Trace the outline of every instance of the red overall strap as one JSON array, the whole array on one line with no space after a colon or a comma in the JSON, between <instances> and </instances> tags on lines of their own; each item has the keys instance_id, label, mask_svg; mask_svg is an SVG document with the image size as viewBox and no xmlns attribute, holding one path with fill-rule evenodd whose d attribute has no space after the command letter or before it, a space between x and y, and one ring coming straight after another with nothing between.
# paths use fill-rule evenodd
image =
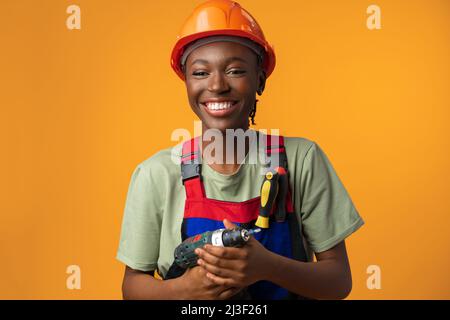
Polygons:
<instances>
[{"instance_id":1,"label":"red overall strap","mask_svg":"<svg viewBox=\"0 0 450 320\"><path fill-rule=\"evenodd\" d=\"M186 198L194 198L196 199L205 197L205 193L203 184L201 180L201 152L199 149L199 144L198 142L200 137L196 137L183 143L182 152L181 162L182 180L185 187L186 193Z\"/></svg>"},{"instance_id":2,"label":"red overall strap","mask_svg":"<svg viewBox=\"0 0 450 320\"><path fill-rule=\"evenodd\" d=\"M288 168L286 151L284 143L284 137L282 136L271 135L267 134L266 137L266 155L270 160L270 167L277 166L283 167L288 173ZM286 212L290 213L294 212L290 185L288 185L288 190L286 196ZM271 160L278 156L278 161Z\"/></svg>"},{"instance_id":3,"label":"red overall strap","mask_svg":"<svg viewBox=\"0 0 450 320\"><path fill-rule=\"evenodd\" d=\"M268 135L266 135L266 153L269 157L272 153L283 153L285 152L284 141L284 137L282 136Z\"/></svg>"}]
</instances>

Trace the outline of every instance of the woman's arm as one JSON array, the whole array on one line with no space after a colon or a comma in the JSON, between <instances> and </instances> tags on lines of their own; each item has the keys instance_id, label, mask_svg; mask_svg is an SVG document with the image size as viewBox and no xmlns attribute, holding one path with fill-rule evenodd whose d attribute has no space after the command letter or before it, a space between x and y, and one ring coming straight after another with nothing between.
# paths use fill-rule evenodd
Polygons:
<instances>
[{"instance_id":1,"label":"woman's arm","mask_svg":"<svg viewBox=\"0 0 450 320\"><path fill-rule=\"evenodd\" d=\"M180 277L168 280L160 280L153 277L150 272L139 271L126 266L122 287L123 299L128 300L154 299L161 300L204 299L228 299L242 289L214 284L211 280L207 279L205 271L201 268L197 267L189 269Z\"/></svg>"},{"instance_id":2,"label":"woman's arm","mask_svg":"<svg viewBox=\"0 0 450 320\"><path fill-rule=\"evenodd\" d=\"M343 299L347 297L351 291L352 287L352 279L351 272L346 252L345 241L343 241L331 249L320 253L316 253L317 262L310 262L306 263L287 258L273 253L271 253L267 277L268 280L290 291L306 297L318 299Z\"/></svg>"},{"instance_id":3,"label":"woman's arm","mask_svg":"<svg viewBox=\"0 0 450 320\"><path fill-rule=\"evenodd\" d=\"M196 249L200 258L198 262L207 272L207 277L217 284L224 285L245 287L257 281L268 280L292 292L305 297L316 299L344 299L352 290L352 278L344 241L329 250L316 254L317 262L303 262L281 256L268 250L255 239L251 238L245 247L239 248L226 248L207 245L202 249ZM234 227L230 222L224 221L227 228Z\"/></svg>"},{"instance_id":4,"label":"woman's arm","mask_svg":"<svg viewBox=\"0 0 450 320\"><path fill-rule=\"evenodd\" d=\"M182 284L181 278L171 280L163 281L154 278L150 272L145 272L133 269L127 266L126 265L122 286L122 294L124 300L153 299L183 299Z\"/></svg>"}]
</instances>

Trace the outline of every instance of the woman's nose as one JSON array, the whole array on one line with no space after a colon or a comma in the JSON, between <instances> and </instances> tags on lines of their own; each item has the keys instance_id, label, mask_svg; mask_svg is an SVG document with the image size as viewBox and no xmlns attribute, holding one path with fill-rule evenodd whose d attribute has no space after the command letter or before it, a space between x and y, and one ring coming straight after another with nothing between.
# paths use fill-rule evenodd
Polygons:
<instances>
[{"instance_id":1,"label":"woman's nose","mask_svg":"<svg viewBox=\"0 0 450 320\"><path fill-rule=\"evenodd\" d=\"M208 87L208 91L216 93L220 93L228 91L230 88L226 79L225 80L225 75L219 72L214 72L216 73L213 73L209 80Z\"/></svg>"}]
</instances>

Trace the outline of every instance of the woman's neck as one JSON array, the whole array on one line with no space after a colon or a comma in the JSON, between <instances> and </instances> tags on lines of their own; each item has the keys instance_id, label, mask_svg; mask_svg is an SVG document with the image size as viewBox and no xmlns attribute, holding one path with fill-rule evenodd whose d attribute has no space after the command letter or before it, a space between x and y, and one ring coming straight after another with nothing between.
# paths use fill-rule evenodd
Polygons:
<instances>
[{"instance_id":1,"label":"woman's neck","mask_svg":"<svg viewBox=\"0 0 450 320\"><path fill-rule=\"evenodd\" d=\"M238 138L233 134L234 130L228 133L217 130L207 133L208 128L203 128L201 145L202 153L203 163L209 165L214 170L222 174L233 174L238 170L247 155L249 151L249 137L244 134L244 139ZM238 131L237 135L241 132L245 133L248 129L247 128ZM217 141L217 139L221 139L221 141Z\"/></svg>"}]
</instances>

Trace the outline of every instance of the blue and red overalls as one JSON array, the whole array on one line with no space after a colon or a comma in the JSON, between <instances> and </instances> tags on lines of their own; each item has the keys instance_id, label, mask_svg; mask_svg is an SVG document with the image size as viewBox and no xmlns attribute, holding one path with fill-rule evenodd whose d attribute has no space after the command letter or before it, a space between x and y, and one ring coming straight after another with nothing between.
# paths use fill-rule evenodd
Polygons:
<instances>
[{"instance_id":1,"label":"blue and red overalls","mask_svg":"<svg viewBox=\"0 0 450 320\"><path fill-rule=\"evenodd\" d=\"M253 198L242 202L234 202L211 199L206 197L201 174L201 152L199 148L199 136L183 144L181 163L182 178L186 193L184 216L181 229L182 241L192 236L208 231L224 228L223 220L227 219L235 224L248 229L253 228L259 214L260 202L260 197ZM302 232L293 208L290 185L286 194L286 220L279 222L273 218L273 209L270 217L269 228L255 234L254 237L269 250L283 256L302 261L307 261L307 256L303 244ZM302 298L268 281L259 281L246 288L252 299L277 299ZM283 136L267 136L265 150L266 155L269 160L275 155L279 157L279 165L287 171L287 159ZM269 161L269 169L271 164Z\"/></svg>"}]
</instances>

